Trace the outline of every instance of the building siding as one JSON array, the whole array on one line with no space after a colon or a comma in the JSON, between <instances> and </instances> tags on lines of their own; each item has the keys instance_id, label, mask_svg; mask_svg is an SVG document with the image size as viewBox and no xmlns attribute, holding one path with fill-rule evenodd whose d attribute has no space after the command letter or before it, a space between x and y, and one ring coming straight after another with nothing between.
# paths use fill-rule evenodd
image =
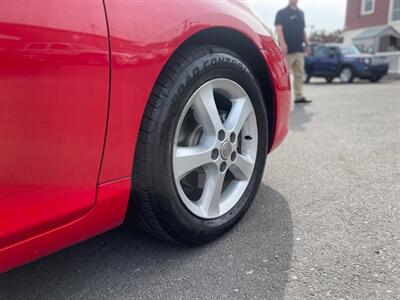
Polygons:
<instances>
[{"instance_id":1,"label":"building siding","mask_svg":"<svg viewBox=\"0 0 400 300\"><path fill-rule=\"evenodd\" d=\"M362 0L347 0L347 10L345 27L345 31L358 29L377 26L385 25L388 23L390 6L390 0L375 0L375 10L373 14L367 15L362 15L361 10Z\"/></svg>"}]
</instances>

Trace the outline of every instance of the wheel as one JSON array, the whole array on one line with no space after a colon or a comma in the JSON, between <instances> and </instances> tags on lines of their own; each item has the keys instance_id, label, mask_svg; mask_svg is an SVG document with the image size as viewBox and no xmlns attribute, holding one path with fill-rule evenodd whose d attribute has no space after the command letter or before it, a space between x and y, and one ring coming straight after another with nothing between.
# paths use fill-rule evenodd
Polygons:
<instances>
[{"instance_id":1,"label":"wheel","mask_svg":"<svg viewBox=\"0 0 400 300\"><path fill-rule=\"evenodd\" d=\"M383 77L377 76L369 79L371 83L372 82L375 83L379 82L382 78Z\"/></svg>"},{"instance_id":2,"label":"wheel","mask_svg":"<svg viewBox=\"0 0 400 300\"><path fill-rule=\"evenodd\" d=\"M340 79L342 83L352 83L354 79L354 73L351 67L346 67L344 68L343 68L340 74Z\"/></svg>"},{"instance_id":3,"label":"wheel","mask_svg":"<svg viewBox=\"0 0 400 300\"><path fill-rule=\"evenodd\" d=\"M334 79L334 77L325 77L326 82L328 83L332 83Z\"/></svg>"},{"instance_id":4,"label":"wheel","mask_svg":"<svg viewBox=\"0 0 400 300\"><path fill-rule=\"evenodd\" d=\"M267 112L257 80L243 59L234 53L224 48L213 46L197 46L183 49L173 56L162 72L153 90L144 114L136 149L133 171L133 195L128 213L143 229L160 238L183 244L195 245L210 242L229 230L241 219L255 197L262 178L266 157L268 136L267 119Z\"/></svg>"}]
</instances>

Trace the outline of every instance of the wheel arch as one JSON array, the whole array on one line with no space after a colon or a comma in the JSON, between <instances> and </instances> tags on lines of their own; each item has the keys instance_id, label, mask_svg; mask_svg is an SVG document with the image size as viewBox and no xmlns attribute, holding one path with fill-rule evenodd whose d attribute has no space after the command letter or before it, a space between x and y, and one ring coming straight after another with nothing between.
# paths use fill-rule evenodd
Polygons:
<instances>
[{"instance_id":1,"label":"wheel arch","mask_svg":"<svg viewBox=\"0 0 400 300\"><path fill-rule=\"evenodd\" d=\"M346 64L342 64L339 71L340 73L343 69L348 68L350 68L353 72L354 73L355 71L356 70L355 66L349 63L344 63ZM356 74L354 74L352 74L354 75Z\"/></svg>"},{"instance_id":2,"label":"wheel arch","mask_svg":"<svg viewBox=\"0 0 400 300\"><path fill-rule=\"evenodd\" d=\"M224 47L238 54L243 59L246 61L254 73L260 85L264 101L267 108L268 118L268 149L271 149L275 136L276 122L275 108L275 93L272 81L269 74L269 67L255 44L245 35L239 31L229 28L217 27L202 30L189 37L177 50L183 47L191 45L205 45L210 44Z\"/></svg>"}]
</instances>

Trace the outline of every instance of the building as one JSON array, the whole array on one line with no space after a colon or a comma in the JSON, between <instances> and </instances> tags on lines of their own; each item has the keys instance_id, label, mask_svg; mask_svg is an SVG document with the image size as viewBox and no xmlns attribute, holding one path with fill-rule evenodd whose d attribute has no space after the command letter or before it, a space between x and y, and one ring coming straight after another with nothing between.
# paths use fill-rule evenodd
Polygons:
<instances>
[{"instance_id":1,"label":"building","mask_svg":"<svg viewBox=\"0 0 400 300\"><path fill-rule=\"evenodd\" d=\"M393 51L400 50L400 0L348 0L345 26L344 31L344 37L345 43L354 43L362 51L371 53L380 52Z\"/></svg>"}]
</instances>

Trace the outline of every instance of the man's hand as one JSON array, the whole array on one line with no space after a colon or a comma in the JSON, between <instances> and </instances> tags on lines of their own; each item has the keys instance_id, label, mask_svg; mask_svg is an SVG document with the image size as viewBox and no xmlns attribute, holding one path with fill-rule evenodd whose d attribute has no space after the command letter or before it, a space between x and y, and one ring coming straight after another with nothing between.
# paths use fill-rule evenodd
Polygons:
<instances>
[{"instance_id":1,"label":"man's hand","mask_svg":"<svg viewBox=\"0 0 400 300\"><path fill-rule=\"evenodd\" d=\"M286 43L281 43L280 45L281 51L284 52L282 53L286 55L288 52L288 48Z\"/></svg>"},{"instance_id":2,"label":"man's hand","mask_svg":"<svg viewBox=\"0 0 400 300\"><path fill-rule=\"evenodd\" d=\"M310 50L309 46L305 46L304 49L304 54L306 55L310 54Z\"/></svg>"},{"instance_id":3,"label":"man's hand","mask_svg":"<svg viewBox=\"0 0 400 300\"><path fill-rule=\"evenodd\" d=\"M284 36L283 29L282 25L277 25L276 27L276 31L278 38L278 42L280 46L282 52L286 55L288 53L288 49Z\"/></svg>"}]
</instances>

